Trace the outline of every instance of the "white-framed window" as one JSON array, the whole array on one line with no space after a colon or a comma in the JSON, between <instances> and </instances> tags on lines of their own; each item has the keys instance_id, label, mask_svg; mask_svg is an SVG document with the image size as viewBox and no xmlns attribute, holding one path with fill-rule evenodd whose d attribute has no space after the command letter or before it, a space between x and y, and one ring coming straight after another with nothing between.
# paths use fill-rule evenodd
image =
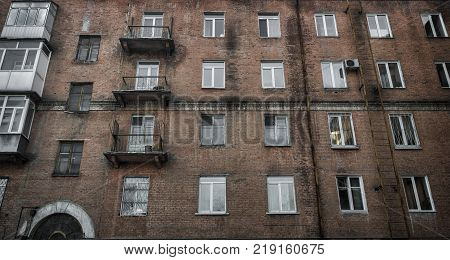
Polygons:
<instances>
[{"instance_id":1,"label":"white-framed window","mask_svg":"<svg viewBox=\"0 0 450 260\"><path fill-rule=\"evenodd\" d=\"M347 88L346 75L345 69L343 61L322 61L321 64L324 88Z\"/></svg>"},{"instance_id":2,"label":"white-framed window","mask_svg":"<svg viewBox=\"0 0 450 260\"><path fill-rule=\"evenodd\" d=\"M383 88L405 88L405 86L402 72L400 62L398 61L389 61L385 62L381 61L377 62L377 66L380 79Z\"/></svg>"},{"instance_id":3,"label":"white-framed window","mask_svg":"<svg viewBox=\"0 0 450 260\"><path fill-rule=\"evenodd\" d=\"M276 38L281 37L280 24L280 19L279 14L260 14L258 17L259 25L260 37L265 38Z\"/></svg>"},{"instance_id":4,"label":"white-framed window","mask_svg":"<svg viewBox=\"0 0 450 260\"><path fill-rule=\"evenodd\" d=\"M202 87L205 88L225 88L225 62L223 61L205 61L203 62L203 66Z\"/></svg>"},{"instance_id":5,"label":"white-framed window","mask_svg":"<svg viewBox=\"0 0 450 260\"><path fill-rule=\"evenodd\" d=\"M367 209L366 201L363 182L362 177L358 176L338 176L336 177L338 192L340 207L341 211L345 212L346 211L366 211Z\"/></svg>"},{"instance_id":6,"label":"white-framed window","mask_svg":"<svg viewBox=\"0 0 450 260\"><path fill-rule=\"evenodd\" d=\"M434 14L422 14L421 16L423 24L425 28L426 33L428 37L448 37L447 31L441 14L440 13L436 13Z\"/></svg>"},{"instance_id":7,"label":"white-framed window","mask_svg":"<svg viewBox=\"0 0 450 260\"><path fill-rule=\"evenodd\" d=\"M282 61L263 61L262 60L261 65L262 89L263 88L284 88L285 86L284 71L284 66Z\"/></svg>"},{"instance_id":8,"label":"white-framed window","mask_svg":"<svg viewBox=\"0 0 450 260\"><path fill-rule=\"evenodd\" d=\"M42 3L36 2L16 2L12 3L6 24L8 26L42 26L45 24L50 6L50 3L46 2Z\"/></svg>"},{"instance_id":9,"label":"white-framed window","mask_svg":"<svg viewBox=\"0 0 450 260\"><path fill-rule=\"evenodd\" d=\"M0 96L0 134L5 133L13 133L22 134L28 138L30 134L31 129L31 125L34 117L35 107L34 103L29 100L26 96Z\"/></svg>"},{"instance_id":10,"label":"white-framed window","mask_svg":"<svg viewBox=\"0 0 450 260\"><path fill-rule=\"evenodd\" d=\"M435 64L436 66L439 78L440 79L441 87L446 88L450 88L450 62L436 62Z\"/></svg>"},{"instance_id":11,"label":"white-framed window","mask_svg":"<svg viewBox=\"0 0 450 260\"><path fill-rule=\"evenodd\" d=\"M149 187L149 177L125 177L123 185L123 192L121 206L121 216L143 216L147 214L148 197Z\"/></svg>"},{"instance_id":12,"label":"white-framed window","mask_svg":"<svg viewBox=\"0 0 450 260\"><path fill-rule=\"evenodd\" d=\"M204 16L204 29L203 36L206 37L224 37L225 35L225 17L224 13L205 13Z\"/></svg>"},{"instance_id":13,"label":"white-framed window","mask_svg":"<svg viewBox=\"0 0 450 260\"><path fill-rule=\"evenodd\" d=\"M200 177L199 184L199 199L198 214L226 214L226 177Z\"/></svg>"},{"instance_id":14,"label":"white-framed window","mask_svg":"<svg viewBox=\"0 0 450 260\"><path fill-rule=\"evenodd\" d=\"M225 115L202 115L201 138L201 144L203 145L210 146L225 145L226 128L225 119Z\"/></svg>"},{"instance_id":15,"label":"white-framed window","mask_svg":"<svg viewBox=\"0 0 450 260\"><path fill-rule=\"evenodd\" d=\"M393 37L388 17L388 15L384 14L368 14L367 17L369 30L371 38L391 38Z\"/></svg>"},{"instance_id":16,"label":"white-framed window","mask_svg":"<svg viewBox=\"0 0 450 260\"><path fill-rule=\"evenodd\" d=\"M41 48L41 43L37 41L24 41L20 42L14 41L9 42L0 42L0 71L31 71L35 69L37 61L42 49L47 56L51 53L43 43Z\"/></svg>"},{"instance_id":17,"label":"white-framed window","mask_svg":"<svg viewBox=\"0 0 450 260\"><path fill-rule=\"evenodd\" d=\"M0 177L0 210L2 205L2 204L5 192L6 192L7 182L8 182L8 178Z\"/></svg>"},{"instance_id":18,"label":"white-framed window","mask_svg":"<svg viewBox=\"0 0 450 260\"><path fill-rule=\"evenodd\" d=\"M435 211L434 204L432 197L430 188L427 176L422 177L413 176L409 177L402 177L404 187L406 195L407 203L410 212L420 212Z\"/></svg>"},{"instance_id":19,"label":"white-framed window","mask_svg":"<svg viewBox=\"0 0 450 260\"><path fill-rule=\"evenodd\" d=\"M159 76L159 71L160 63L157 61L139 61L137 64L136 74L135 89L138 90L153 90L158 86Z\"/></svg>"},{"instance_id":20,"label":"white-framed window","mask_svg":"<svg viewBox=\"0 0 450 260\"><path fill-rule=\"evenodd\" d=\"M338 36L337 26L335 16L335 14L315 14L315 21L317 36L328 37L334 37Z\"/></svg>"},{"instance_id":21,"label":"white-framed window","mask_svg":"<svg viewBox=\"0 0 450 260\"><path fill-rule=\"evenodd\" d=\"M416 148L420 147L420 144L413 117L413 114L389 114L390 120L391 128L395 145L395 148Z\"/></svg>"},{"instance_id":22,"label":"white-framed window","mask_svg":"<svg viewBox=\"0 0 450 260\"><path fill-rule=\"evenodd\" d=\"M329 127L331 143L332 147L356 147L356 141L353 123L352 120L352 113L329 113L328 116Z\"/></svg>"},{"instance_id":23,"label":"white-framed window","mask_svg":"<svg viewBox=\"0 0 450 260\"><path fill-rule=\"evenodd\" d=\"M294 182L294 177L290 176L271 176L267 178L268 200L268 213L273 214L293 213L297 213Z\"/></svg>"},{"instance_id":24,"label":"white-framed window","mask_svg":"<svg viewBox=\"0 0 450 260\"><path fill-rule=\"evenodd\" d=\"M144 14L142 18L142 22L141 37L144 38L162 38L163 36L163 13L148 13Z\"/></svg>"},{"instance_id":25,"label":"white-framed window","mask_svg":"<svg viewBox=\"0 0 450 260\"><path fill-rule=\"evenodd\" d=\"M284 115L264 115L265 133L265 146L289 146L290 142L289 125L288 116Z\"/></svg>"},{"instance_id":26,"label":"white-framed window","mask_svg":"<svg viewBox=\"0 0 450 260\"><path fill-rule=\"evenodd\" d=\"M130 134L128 138L128 146L127 148L128 152L145 152L147 147L152 147L153 149L154 143L154 130L155 120L154 116L150 115L133 115L131 121L131 125Z\"/></svg>"}]
</instances>

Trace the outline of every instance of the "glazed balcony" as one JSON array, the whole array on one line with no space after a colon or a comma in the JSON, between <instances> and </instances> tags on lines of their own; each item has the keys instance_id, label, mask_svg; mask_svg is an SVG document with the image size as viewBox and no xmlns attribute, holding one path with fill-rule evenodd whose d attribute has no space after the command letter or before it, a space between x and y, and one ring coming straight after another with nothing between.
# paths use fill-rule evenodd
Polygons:
<instances>
[{"instance_id":1,"label":"glazed balcony","mask_svg":"<svg viewBox=\"0 0 450 260\"><path fill-rule=\"evenodd\" d=\"M123 80L121 89L113 92L116 99L122 107L124 107L130 104L138 104L148 102L153 102L165 104L169 97L171 93L165 76L137 76L133 77L123 77Z\"/></svg>"},{"instance_id":2,"label":"glazed balcony","mask_svg":"<svg viewBox=\"0 0 450 260\"><path fill-rule=\"evenodd\" d=\"M7 18L1 34L1 38L14 39L43 39L50 41L54 21L56 14L58 8L56 4L50 1L46 2L42 1L12 1Z\"/></svg>"},{"instance_id":3,"label":"glazed balcony","mask_svg":"<svg viewBox=\"0 0 450 260\"><path fill-rule=\"evenodd\" d=\"M128 31L125 37L120 38L121 45L125 52L129 53L144 52L148 53L163 52L170 54L173 52L175 47L173 38L172 37L172 29L168 26L128 26Z\"/></svg>"}]
</instances>

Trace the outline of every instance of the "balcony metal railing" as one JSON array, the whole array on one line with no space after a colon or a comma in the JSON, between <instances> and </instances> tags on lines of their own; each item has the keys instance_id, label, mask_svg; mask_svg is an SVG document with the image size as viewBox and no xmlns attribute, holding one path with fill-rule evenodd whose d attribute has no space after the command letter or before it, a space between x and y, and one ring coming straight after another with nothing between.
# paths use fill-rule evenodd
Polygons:
<instances>
[{"instance_id":1,"label":"balcony metal railing","mask_svg":"<svg viewBox=\"0 0 450 260\"><path fill-rule=\"evenodd\" d=\"M172 38L172 34L171 30L169 26L137 26L131 25L133 26L128 26L128 33L127 37L129 38L140 39L154 39L171 40Z\"/></svg>"},{"instance_id":2,"label":"balcony metal railing","mask_svg":"<svg viewBox=\"0 0 450 260\"><path fill-rule=\"evenodd\" d=\"M167 80L165 76L137 76L135 77L123 77L123 83L122 90L135 90L140 91L144 90L149 91L169 91Z\"/></svg>"},{"instance_id":3,"label":"balcony metal railing","mask_svg":"<svg viewBox=\"0 0 450 260\"><path fill-rule=\"evenodd\" d=\"M137 153L155 153L155 152L159 153L164 151L163 144L163 140L161 136L156 134L113 134L113 141L111 149L112 152Z\"/></svg>"}]
</instances>

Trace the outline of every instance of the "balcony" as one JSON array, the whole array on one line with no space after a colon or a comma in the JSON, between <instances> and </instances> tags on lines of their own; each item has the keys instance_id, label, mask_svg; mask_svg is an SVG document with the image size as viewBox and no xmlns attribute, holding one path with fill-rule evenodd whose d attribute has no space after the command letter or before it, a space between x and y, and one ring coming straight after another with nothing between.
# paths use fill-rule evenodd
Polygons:
<instances>
[{"instance_id":1,"label":"balcony","mask_svg":"<svg viewBox=\"0 0 450 260\"><path fill-rule=\"evenodd\" d=\"M128 26L128 31L126 36L120 39L121 44L124 51L128 53L143 52L165 52L172 55L175 47L170 26Z\"/></svg>"},{"instance_id":2,"label":"balcony","mask_svg":"<svg viewBox=\"0 0 450 260\"><path fill-rule=\"evenodd\" d=\"M153 102L157 103L166 104L171 93L168 86L167 80L165 76L137 76L135 77L123 77L123 81L121 89L117 91L112 91L115 97L122 107L124 107L129 104L138 104L142 102Z\"/></svg>"},{"instance_id":3,"label":"balcony","mask_svg":"<svg viewBox=\"0 0 450 260\"><path fill-rule=\"evenodd\" d=\"M15 163L19 161L24 162L28 160L25 154L25 152L29 142L27 138L21 134L6 134L0 133L0 161L6 161Z\"/></svg>"},{"instance_id":4,"label":"balcony","mask_svg":"<svg viewBox=\"0 0 450 260\"><path fill-rule=\"evenodd\" d=\"M1 34L1 38L14 39L43 39L50 41L54 21L58 7L56 4L50 1L46 2L40 1L39 2L13 1L11 4L7 20Z\"/></svg>"},{"instance_id":5,"label":"balcony","mask_svg":"<svg viewBox=\"0 0 450 260\"><path fill-rule=\"evenodd\" d=\"M144 133L130 134L119 134L119 127L116 121L114 121L112 133L112 138L113 140L111 150L104 153L105 157L112 163L115 168L119 168L120 165L124 163L152 163L160 169L168 159L168 153L164 150L163 143L163 138L158 134L148 134Z\"/></svg>"},{"instance_id":6,"label":"balcony","mask_svg":"<svg viewBox=\"0 0 450 260\"><path fill-rule=\"evenodd\" d=\"M49 62L51 56L51 52L44 42L40 41L0 41L0 57L3 55L3 59L0 59L0 93L7 94L29 94L34 99L40 99L42 95Z\"/></svg>"}]
</instances>

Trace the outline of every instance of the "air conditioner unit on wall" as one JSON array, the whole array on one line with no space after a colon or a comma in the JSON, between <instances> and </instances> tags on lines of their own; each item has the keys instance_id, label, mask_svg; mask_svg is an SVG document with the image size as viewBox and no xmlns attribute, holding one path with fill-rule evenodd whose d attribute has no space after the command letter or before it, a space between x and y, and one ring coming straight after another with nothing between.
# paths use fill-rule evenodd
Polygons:
<instances>
[{"instance_id":1,"label":"air conditioner unit on wall","mask_svg":"<svg viewBox=\"0 0 450 260\"><path fill-rule=\"evenodd\" d=\"M354 70L359 69L360 66L359 63L358 59L347 59L349 60L345 60L345 68L349 70Z\"/></svg>"}]
</instances>

